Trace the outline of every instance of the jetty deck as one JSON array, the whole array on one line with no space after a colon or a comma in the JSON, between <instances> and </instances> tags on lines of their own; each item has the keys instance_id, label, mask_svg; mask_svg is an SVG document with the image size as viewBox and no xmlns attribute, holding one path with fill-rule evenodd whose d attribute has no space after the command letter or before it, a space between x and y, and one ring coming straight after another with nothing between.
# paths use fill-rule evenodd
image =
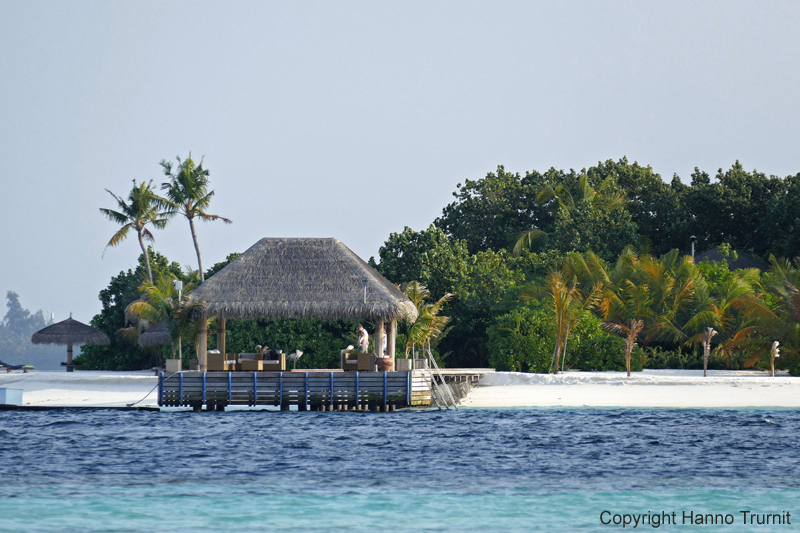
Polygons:
<instances>
[{"instance_id":1,"label":"jetty deck","mask_svg":"<svg viewBox=\"0 0 800 533\"><path fill-rule=\"evenodd\" d=\"M222 410L227 406L272 406L287 411L294 404L298 410L376 410L390 411L399 407L418 406L429 406L431 402L431 387L430 374L424 370L414 370L406 372L343 372L339 370L308 371L264 372L182 372L170 375L161 374L158 402L159 406L189 406L199 411L203 408Z\"/></svg>"}]
</instances>

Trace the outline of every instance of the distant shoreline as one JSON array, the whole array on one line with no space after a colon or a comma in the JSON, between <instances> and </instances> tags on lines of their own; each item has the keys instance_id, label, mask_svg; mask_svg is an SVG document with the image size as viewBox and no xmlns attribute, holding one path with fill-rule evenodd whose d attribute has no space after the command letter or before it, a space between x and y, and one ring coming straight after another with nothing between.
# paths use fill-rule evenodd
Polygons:
<instances>
[{"instance_id":1,"label":"distant shoreline","mask_svg":"<svg viewBox=\"0 0 800 533\"><path fill-rule=\"evenodd\" d=\"M508 372L496 372L485 375L459 405L469 408L588 407L609 408L800 408L800 379L782 373L774 378L763 372L710 370L704 379L701 370L644 370L627 377L624 372L565 372L557 375ZM137 407L156 407L158 377L151 371L126 372L92 371L60 372L35 371L27 373L0 373L0 388L23 389L23 406L66 407L124 407L135 402Z\"/></svg>"}]
</instances>

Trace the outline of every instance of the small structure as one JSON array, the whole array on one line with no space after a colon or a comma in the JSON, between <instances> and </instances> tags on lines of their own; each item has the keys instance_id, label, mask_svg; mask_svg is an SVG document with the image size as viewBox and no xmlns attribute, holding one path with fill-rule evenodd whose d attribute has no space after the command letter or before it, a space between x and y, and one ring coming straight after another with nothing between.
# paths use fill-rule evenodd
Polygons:
<instances>
[{"instance_id":1,"label":"small structure","mask_svg":"<svg viewBox=\"0 0 800 533\"><path fill-rule=\"evenodd\" d=\"M139 335L138 344L143 347L156 346L161 346L172 342L168 325L166 320L162 320L151 327Z\"/></svg>"},{"instance_id":2,"label":"small structure","mask_svg":"<svg viewBox=\"0 0 800 533\"><path fill-rule=\"evenodd\" d=\"M225 354L225 327L227 319L290 319L295 318L334 319L367 319L375 323L375 355L382 355L381 344L385 325L388 333L386 350L394 362L396 329L396 319L416 319L418 311L409 298L336 238L263 238L191 293L188 298L205 303L199 313L199 338L198 371L207 371L207 318L217 316L217 348L221 354Z\"/></svg>"},{"instance_id":3,"label":"small structure","mask_svg":"<svg viewBox=\"0 0 800 533\"><path fill-rule=\"evenodd\" d=\"M95 328L75 320L70 316L68 319L46 327L39 331L33 334L31 339L34 344L46 344L67 345L67 351L66 372L72 372L74 367L73 362L73 345L80 344L109 345L110 341L107 335L103 332Z\"/></svg>"},{"instance_id":4,"label":"small structure","mask_svg":"<svg viewBox=\"0 0 800 533\"><path fill-rule=\"evenodd\" d=\"M719 251L719 247L714 247L697 255L695 261L697 263L704 261L718 262L723 261L727 262L730 270L745 269L754 268L759 269L762 273L768 271L771 267L769 263L741 252L737 252L738 257L735 261L729 256L723 256Z\"/></svg>"}]
</instances>

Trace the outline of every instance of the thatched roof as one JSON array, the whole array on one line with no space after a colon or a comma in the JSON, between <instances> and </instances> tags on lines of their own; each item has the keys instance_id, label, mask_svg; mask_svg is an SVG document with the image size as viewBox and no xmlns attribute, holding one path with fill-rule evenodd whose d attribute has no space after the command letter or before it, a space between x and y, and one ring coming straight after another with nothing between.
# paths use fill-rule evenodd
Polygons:
<instances>
[{"instance_id":1,"label":"thatched roof","mask_svg":"<svg viewBox=\"0 0 800 533\"><path fill-rule=\"evenodd\" d=\"M206 303L199 315L206 317L222 315L227 318L302 318L333 319L362 318L367 319L416 318L417 310L413 303L398 289L336 238L263 238L192 292L188 297Z\"/></svg>"},{"instance_id":2,"label":"thatched roof","mask_svg":"<svg viewBox=\"0 0 800 533\"><path fill-rule=\"evenodd\" d=\"M63 321L46 327L32 335L32 340L33 344L56 344L60 345L75 344L85 344L108 345L110 342L108 336L100 330L70 318Z\"/></svg>"},{"instance_id":3,"label":"thatched roof","mask_svg":"<svg viewBox=\"0 0 800 533\"><path fill-rule=\"evenodd\" d=\"M723 261L727 262L730 270L756 268L763 272L769 271L771 267L769 263L740 252L736 261L733 261L731 257L726 257L719 253L718 247L714 247L696 256L695 262L698 263L704 260L716 262Z\"/></svg>"},{"instance_id":4,"label":"thatched roof","mask_svg":"<svg viewBox=\"0 0 800 533\"><path fill-rule=\"evenodd\" d=\"M158 346L171 343L171 338L169 328L166 320L162 320L151 327L139 336L138 344L141 346Z\"/></svg>"}]
</instances>

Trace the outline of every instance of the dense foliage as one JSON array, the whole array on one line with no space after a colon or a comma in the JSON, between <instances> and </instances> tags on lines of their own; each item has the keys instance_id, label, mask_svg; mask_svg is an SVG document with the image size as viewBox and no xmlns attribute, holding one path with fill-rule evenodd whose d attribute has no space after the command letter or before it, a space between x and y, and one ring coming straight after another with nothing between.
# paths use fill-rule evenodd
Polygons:
<instances>
[{"instance_id":1,"label":"dense foliage","mask_svg":"<svg viewBox=\"0 0 800 533\"><path fill-rule=\"evenodd\" d=\"M712 343L711 367L768 368L767 345L779 339L783 355L778 364L798 372L799 306L791 296L798 285L796 266L774 258L771 272L729 270L727 261L695 264L687 257L691 236L696 235L698 253L717 246L721 255L746 253L755 258L795 257L800 251L790 230L800 224L800 175L783 178L745 171L739 162L712 178L696 168L687 186L675 175L668 184L649 167L621 159L582 170L510 173L502 166L482 179L458 184L455 199L429 229L417 233L408 227L400 234L392 234L380 251L376 268L390 280L400 284L416 278L433 288L433 297L449 292L455 295L443 312L452 318L452 329L440 344L450 366L495 366L501 369L540 369L550 364L557 343L564 343L565 330L557 331L557 310L548 323L545 308L547 273L558 272L565 287L574 275L576 290L586 298L600 284L597 301L589 310L617 340L605 332L590 336L596 346L629 338L631 366L694 368L703 363L699 337L710 326L718 332ZM567 354L566 367L614 368L620 361L611 356L591 366L580 361L578 350ZM584 262L582 270L573 263L578 257ZM524 245L514 247L527 235Z\"/></svg>"},{"instance_id":2,"label":"dense foliage","mask_svg":"<svg viewBox=\"0 0 800 533\"><path fill-rule=\"evenodd\" d=\"M688 185L675 176L667 183L651 168L623 158L581 170L511 173L501 166L483 178L458 184L453 200L427 230L392 233L369 263L392 282L421 294L443 319L433 351L446 366L475 367L490 365L499 369L543 372L564 368L588 370L703 367L701 336L714 328L710 368L768 368L770 344L777 339L781 344L780 366L800 373L800 264L782 259L800 255L794 233L800 223L800 174L783 178L746 171L739 162L712 177L696 168ZM252 351L258 343L289 352L299 349L304 352L302 367L337 367L340 349L355 342L355 322L287 321L228 321L227 346L231 352ZM155 353L122 343L116 332L125 327L124 307L139 297L145 269L141 266L134 272L120 273L101 294L103 310L92 323L116 338L111 348L87 347L78 360L88 368L140 368L156 362ZM733 262L738 254L770 261L771 268L731 271L726 261L695 263L688 255L691 235L696 236L698 253L713 248ZM180 279L180 268L154 253L154 278L163 270ZM399 328L399 346L413 337L414 328L406 323ZM238 255L233 254L204 274L210 277ZM194 358L192 342L184 344L184 359ZM211 333L208 346L216 344Z\"/></svg>"},{"instance_id":3,"label":"dense foliage","mask_svg":"<svg viewBox=\"0 0 800 533\"><path fill-rule=\"evenodd\" d=\"M145 256L141 255L136 269L121 272L111 279L109 286L100 292L99 297L102 305L101 312L93 317L89 324L108 334L111 343L106 346L82 345L80 354L74 359L79 369L121 370L134 370L154 367L159 358L159 350L141 347L123 338L121 331L128 325L125 315L125 308L140 297L139 287L148 279ZM178 263L168 261L165 256L151 250L149 256L151 268L155 278L166 272L182 280L184 276Z\"/></svg>"}]
</instances>

